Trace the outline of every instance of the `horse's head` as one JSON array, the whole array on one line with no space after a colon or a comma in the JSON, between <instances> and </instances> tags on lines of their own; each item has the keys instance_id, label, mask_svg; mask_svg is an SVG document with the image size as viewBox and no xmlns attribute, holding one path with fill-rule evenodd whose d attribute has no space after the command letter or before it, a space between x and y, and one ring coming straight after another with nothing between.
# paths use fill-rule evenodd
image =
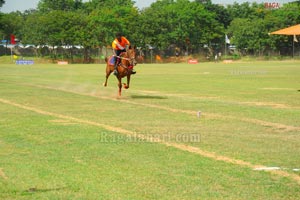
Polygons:
<instances>
[{"instance_id":1,"label":"horse's head","mask_svg":"<svg viewBox=\"0 0 300 200\"><path fill-rule=\"evenodd\" d=\"M136 56L136 49L135 45L134 47L129 46L128 50L127 51L128 58L130 59L129 61L131 66L133 66L137 65Z\"/></svg>"}]
</instances>

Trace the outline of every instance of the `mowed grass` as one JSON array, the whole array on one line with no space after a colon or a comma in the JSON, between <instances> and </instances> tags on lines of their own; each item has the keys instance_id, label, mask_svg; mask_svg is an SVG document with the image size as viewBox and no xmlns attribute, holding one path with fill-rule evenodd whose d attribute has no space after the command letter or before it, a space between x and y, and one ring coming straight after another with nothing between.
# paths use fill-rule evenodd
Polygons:
<instances>
[{"instance_id":1,"label":"mowed grass","mask_svg":"<svg viewBox=\"0 0 300 200\"><path fill-rule=\"evenodd\" d=\"M111 76L107 87L103 88L105 65L70 65L66 66L50 65L17 66L12 64L0 64L0 199L299 199L300 193L300 141L300 62L292 61L285 62L219 63L202 63L194 65L182 64L141 64L136 67L138 73L132 77L130 90L123 90L123 97L117 97L117 83L115 77ZM278 171L258 171L253 169L255 166L280 167ZM196 147L196 154L188 150ZM175 144L184 144L182 149Z\"/></svg>"}]
</instances>

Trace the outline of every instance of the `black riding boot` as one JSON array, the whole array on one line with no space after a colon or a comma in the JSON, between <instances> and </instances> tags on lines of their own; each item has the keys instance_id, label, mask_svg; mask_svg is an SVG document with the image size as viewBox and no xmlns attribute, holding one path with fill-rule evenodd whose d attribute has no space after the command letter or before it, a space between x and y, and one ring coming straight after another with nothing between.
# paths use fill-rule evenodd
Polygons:
<instances>
[{"instance_id":1,"label":"black riding boot","mask_svg":"<svg viewBox=\"0 0 300 200\"><path fill-rule=\"evenodd\" d=\"M116 58L114 66L114 70L113 74L117 76L118 74L118 69L117 71L118 63L117 59Z\"/></svg>"}]
</instances>

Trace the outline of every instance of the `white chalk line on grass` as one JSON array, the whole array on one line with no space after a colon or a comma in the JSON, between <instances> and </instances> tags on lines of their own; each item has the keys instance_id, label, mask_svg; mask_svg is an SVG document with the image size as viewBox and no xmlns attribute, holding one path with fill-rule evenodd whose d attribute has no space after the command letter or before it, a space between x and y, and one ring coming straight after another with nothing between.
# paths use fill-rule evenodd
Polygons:
<instances>
[{"instance_id":1,"label":"white chalk line on grass","mask_svg":"<svg viewBox=\"0 0 300 200\"><path fill-rule=\"evenodd\" d=\"M223 162L237 165L253 169L260 168L267 168L267 166L259 165L255 165L249 162L228 157L218 155L215 153L202 150L200 148L191 146L189 145L166 141L141 134L138 134L132 131L121 128L108 125L88 120L73 117L52 112L45 111L31 106L19 104L6 99L0 98L0 102L9 105L26 110L34 112L40 114L54 117L79 123L94 126L103 128L107 130L115 132L131 137L144 140L149 142L153 142L178 149L187 152L193 153L208 158L218 161L223 161ZM287 177L295 181L300 185L300 176L283 171L277 170L275 171L268 171L271 173L283 177ZM6 175L0 174L0 176L5 177ZM0 172L1 174L1 169Z\"/></svg>"},{"instance_id":2,"label":"white chalk line on grass","mask_svg":"<svg viewBox=\"0 0 300 200\"><path fill-rule=\"evenodd\" d=\"M197 116L198 112L199 111L185 110L179 109L158 105L146 103L137 102L124 99L120 98L116 98L100 96L93 93L84 93L65 89L46 86L27 84L20 84L22 85L40 88L45 89L60 91L71 93L84 96L89 96L101 99L112 101L121 101L126 103L131 104L153 108L154 108L171 112L176 113L182 113ZM279 123L270 122L257 119L241 117L237 117L228 115L224 115L212 113L210 113L204 112L206 113L201 113L202 116L211 118L220 119L225 119L237 120L249 123L256 124L263 126L270 127L274 128L280 131L300 131L300 127L292 126Z\"/></svg>"},{"instance_id":3,"label":"white chalk line on grass","mask_svg":"<svg viewBox=\"0 0 300 200\"><path fill-rule=\"evenodd\" d=\"M295 88L258 88L261 90L282 90L293 91L297 91L297 89Z\"/></svg>"},{"instance_id":4,"label":"white chalk line on grass","mask_svg":"<svg viewBox=\"0 0 300 200\"><path fill-rule=\"evenodd\" d=\"M150 94L161 95L169 97L186 98L200 100L207 100L219 103L224 103L238 105L244 105L258 107L266 107L274 109L300 109L300 107L299 106L295 106L287 105L282 103L270 102L264 102L248 101L244 102L242 101L222 100L222 98L218 96L193 96L186 94L174 94L170 93L166 94L156 91L138 90L133 90L136 91L138 93Z\"/></svg>"},{"instance_id":5,"label":"white chalk line on grass","mask_svg":"<svg viewBox=\"0 0 300 200\"><path fill-rule=\"evenodd\" d=\"M0 168L0 177L1 177L6 180L8 179L8 178L4 172L2 168Z\"/></svg>"},{"instance_id":6,"label":"white chalk line on grass","mask_svg":"<svg viewBox=\"0 0 300 200\"><path fill-rule=\"evenodd\" d=\"M47 86L28 84L25 83L21 84L16 83L14 84L33 87L58 91L66 92L79 95L86 96L90 96L95 98L107 100L112 101L121 101L126 103L131 104L153 108L154 108L171 112L176 113L183 113L196 116L198 113L198 111L186 110L179 109L162 106L153 104L136 102L134 101L130 101L125 99L119 98L106 97L97 95L95 93L84 93L76 91L69 90L61 88L58 88ZM205 117L216 119L221 119L228 120L226 119L236 120L249 123L256 124L261 126L275 128L275 131L283 132L286 131L300 131L300 127L271 122L261 120L257 119L242 117L238 117L227 115L222 115L220 114L204 112L200 114Z\"/></svg>"}]
</instances>

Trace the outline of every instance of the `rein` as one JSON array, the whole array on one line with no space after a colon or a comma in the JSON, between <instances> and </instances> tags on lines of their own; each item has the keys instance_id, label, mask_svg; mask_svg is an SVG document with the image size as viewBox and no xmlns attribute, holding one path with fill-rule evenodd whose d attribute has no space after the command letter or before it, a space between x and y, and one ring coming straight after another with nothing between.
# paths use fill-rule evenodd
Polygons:
<instances>
[{"instance_id":1,"label":"rein","mask_svg":"<svg viewBox=\"0 0 300 200\"><path fill-rule=\"evenodd\" d=\"M126 58L114 55L113 56L115 57L126 60L130 61L131 59L130 58Z\"/></svg>"},{"instance_id":2,"label":"rein","mask_svg":"<svg viewBox=\"0 0 300 200\"><path fill-rule=\"evenodd\" d=\"M130 54L129 56L128 52L126 52L127 57L118 56L114 55L113 56L122 60L125 60L129 62L129 65L128 66L124 65L121 61L119 64L120 66L126 69L132 69L135 64L134 63L135 58L133 57L134 58L130 58Z\"/></svg>"}]
</instances>

